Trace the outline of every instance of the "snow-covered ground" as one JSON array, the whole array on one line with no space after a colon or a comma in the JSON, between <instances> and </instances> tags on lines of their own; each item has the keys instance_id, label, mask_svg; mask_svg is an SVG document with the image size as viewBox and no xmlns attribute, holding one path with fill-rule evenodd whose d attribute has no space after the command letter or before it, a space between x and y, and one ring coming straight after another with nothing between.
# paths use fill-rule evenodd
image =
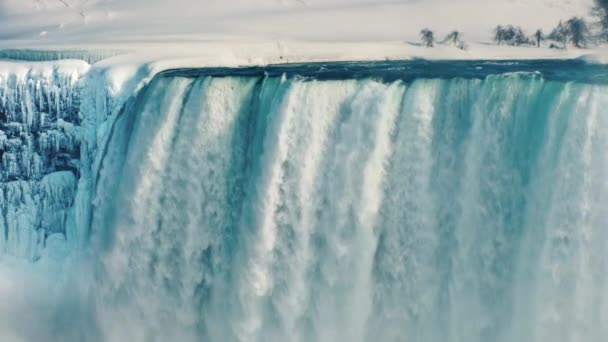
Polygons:
<instances>
[{"instance_id":1,"label":"snow-covered ground","mask_svg":"<svg viewBox=\"0 0 608 342\"><path fill-rule=\"evenodd\" d=\"M547 30L556 25L559 20L588 14L592 4L591 0L339 0L151 0L3 0L0 4L0 13L4 13L4 18L0 25L0 30L5 39L36 39L42 42L65 41L85 43L96 42L127 42L151 40L184 40L199 41L228 36L325 41L390 41L416 38L420 28L428 27L444 33L454 29L462 30L473 40L485 40L494 26L498 24L515 24L529 30L540 28Z\"/></svg>"},{"instance_id":2,"label":"snow-covered ground","mask_svg":"<svg viewBox=\"0 0 608 342\"><path fill-rule=\"evenodd\" d=\"M0 49L81 50L97 51L104 57L93 65L77 60L37 62L0 61L0 91L0 104L8 103L14 112L9 122L15 133L0 143L10 147L3 155L11 169L0 191L8 191L10 200L0 208L14 224L0 229L18 237L0 247L0 341L45 341L59 331L80 330L92 330L85 323L97 321L86 316L89 306L79 301L94 294L73 292L80 286L71 286L71 275L86 276L91 270L80 272L73 269L83 266L70 253L78 248L88 232L92 203L104 202L96 195L95 188L103 154L98 151L110 140L110 128L119 116L120 108L161 70L182 67L261 65L275 63L318 61L408 59L492 59L585 58L590 61L608 62L608 49L599 47L561 50L542 48L497 46L490 43L493 27L499 24L520 25L530 33L539 28L547 32L561 19L589 14L592 0L198 0L0 0ZM455 29L462 31L469 47L465 50L444 46L429 49L419 46L418 32L425 27L433 28L440 37ZM35 171L22 170L25 159L37 161ZM52 104L58 108L48 125L38 124L46 120ZM80 167L75 178L67 168L77 161ZM71 158L65 166L56 161L67 154ZM70 94L78 94L79 102L71 105ZM78 118L58 115L65 112L78 113ZM77 142L68 148L60 146L62 141ZM66 282L67 296L57 296L65 291L60 282ZM77 279L89 286L95 281ZM324 94L328 100L333 100L333 93ZM121 52L110 59L113 51Z\"/></svg>"},{"instance_id":3,"label":"snow-covered ground","mask_svg":"<svg viewBox=\"0 0 608 342\"><path fill-rule=\"evenodd\" d=\"M327 60L371 60L419 58L450 59L574 58L585 55L605 55L601 48L558 50L530 48L499 47L491 44L492 28L499 24L520 25L530 33L539 28L547 32L560 20L576 16L589 16L593 0L306 0L122 0L0 0L0 49L76 49L117 50L140 56L136 61L173 59L173 65L242 65ZM463 33L468 46L466 52L450 47L424 48L418 45L418 34L425 26L434 30L439 38L456 29ZM181 58L181 64L174 61Z\"/></svg>"}]
</instances>

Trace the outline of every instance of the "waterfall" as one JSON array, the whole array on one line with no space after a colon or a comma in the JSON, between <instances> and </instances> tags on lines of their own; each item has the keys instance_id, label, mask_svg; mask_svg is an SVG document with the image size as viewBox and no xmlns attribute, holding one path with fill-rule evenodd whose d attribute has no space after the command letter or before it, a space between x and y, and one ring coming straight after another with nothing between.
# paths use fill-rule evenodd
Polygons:
<instances>
[{"instance_id":1,"label":"waterfall","mask_svg":"<svg viewBox=\"0 0 608 342\"><path fill-rule=\"evenodd\" d=\"M417 79L410 82L364 79L328 80L276 77L160 76L116 121L100 170L93 211L92 240L99 251L98 318L108 340L317 341L597 341L608 335L604 322L608 319L606 237L608 184L605 180L608 119L600 113L608 103L604 85L551 81L534 74L508 74L476 79Z\"/></svg>"},{"instance_id":2,"label":"waterfall","mask_svg":"<svg viewBox=\"0 0 608 342\"><path fill-rule=\"evenodd\" d=\"M180 69L161 73L139 88L149 71L145 66L134 71L133 79L100 68L87 74L88 64L73 72L67 65L47 69L44 64L25 70L16 63L0 65L0 330L1 341L112 341L333 342L337 341L474 342L601 342L608 334L608 122L607 67L586 65L571 61L501 62L407 62L310 64L243 68ZM110 75L127 83L108 89Z\"/></svg>"}]
</instances>

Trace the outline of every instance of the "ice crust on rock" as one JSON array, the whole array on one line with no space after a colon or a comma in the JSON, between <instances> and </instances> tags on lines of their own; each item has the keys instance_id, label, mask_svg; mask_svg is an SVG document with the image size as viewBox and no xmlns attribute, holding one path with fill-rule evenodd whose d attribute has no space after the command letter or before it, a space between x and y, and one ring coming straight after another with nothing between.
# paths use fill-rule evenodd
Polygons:
<instances>
[{"instance_id":1,"label":"ice crust on rock","mask_svg":"<svg viewBox=\"0 0 608 342\"><path fill-rule=\"evenodd\" d=\"M0 255L10 255L35 260L39 258L50 236L54 234L62 235L64 240L70 239L68 221L73 206L80 166L81 117L79 113L80 101L80 78L88 69L88 64L78 61L20 63L0 62Z\"/></svg>"}]
</instances>

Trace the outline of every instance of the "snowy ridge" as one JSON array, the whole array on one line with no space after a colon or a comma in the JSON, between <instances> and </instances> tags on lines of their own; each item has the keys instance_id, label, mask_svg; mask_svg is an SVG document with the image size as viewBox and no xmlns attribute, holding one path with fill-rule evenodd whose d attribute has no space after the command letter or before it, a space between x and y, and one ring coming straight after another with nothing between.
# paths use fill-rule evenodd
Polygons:
<instances>
[{"instance_id":1,"label":"snowy ridge","mask_svg":"<svg viewBox=\"0 0 608 342\"><path fill-rule=\"evenodd\" d=\"M81 60L91 64L111 57L120 54L120 51L103 50L99 51L91 50L50 50L28 49L0 49L0 60L4 59L20 61L30 61L34 62L38 61L73 60Z\"/></svg>"},{"instance_id":2,"label":"snowy ridge","mask_svg":"<svg viewBox=\"0 0 608 342\"><path fill-rule=\"evenodd\" d=\"M49 51L48 56L66 54L60 51L72 51L71 58L77 57L82 50L93 50L100 54L112 51L136 52L146 57L162 55L175 58L203 56L202 62L226 66L236 60L242 65L312 61L405 59L409 58L456 59L572 58L597 52L596 48L583 50L577 49L519 48L498 46L492 42L495 25L520 25L529 35L541 28L547 34L561 21L576 16L585 17L591 24L595 19L589 15L594 0L457 0L229 0L120 0L65 0L5 0L0 2L0 48L8 50L7 56L39 57ZM419 33L422 28L432 29L439 40L456 29L462 34L468 48L466 52L449 46L431 49L421 47ZM19 53L18 49L46 51L32 54Z\"/></svg>"},{"instance_id":3,"label":"snowy ridge","mask_svg":"<svg viewBox=\"0 0 608 342\"><path fill-rule=\"evenodd\" d=\"M562 1L540 0L429 0L422 1L402 0L198 0L45 0L3 0L0 4L0 37L13 42L28 41L33 45L76 43L86 46L99 43L137 43L187 41L193 46L220 37L223 41L228 37L277 39L281 40L328 41L337 42L418 40L417 35L422 28L427 27L445 34L454 29L464 32L471 41L487 40L493 27L499 24L522 25L528 32L540 28L548 30L561 19L589 14L593 0Z\"/></svg>"}]
</instances>

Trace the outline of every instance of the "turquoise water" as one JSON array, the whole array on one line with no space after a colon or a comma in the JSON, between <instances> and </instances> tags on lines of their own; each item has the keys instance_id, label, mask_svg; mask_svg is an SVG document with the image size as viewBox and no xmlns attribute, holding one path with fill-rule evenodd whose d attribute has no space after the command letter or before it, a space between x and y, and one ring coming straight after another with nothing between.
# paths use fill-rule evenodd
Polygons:
<instances>
[{"instance_id":1,"label":"turquoise water","mask_svg":"<svg viewBox=\"0 0 608 342\"><path fill-rule=\"evenodd\" d=\"M110 341L447 341L603 341L608 335L607 225L608 221L608 133L606 68L573 61L497 62L411 62L313 64L234 69L173 70L160 75L126 108L115 123L97 176L90 241L97 276L91 291L100 338Z\"/></svg>"},{"instance_id":2,"label":"turquoise water","mask_svg":"<svg viewBox=\"0 0 608 342\"><path fill-rule=\"evenodd\" d=\"M294 64L263 67L190 69L163 71L120 109L98 75L77 79L30 74L22 80L11 75L0 82L0 149L0 341L104 341L333 342L337 341L474 342L604 342L608 334L608 116L607 67L575 61L415 61Z\"/></svg>"}]
</instances>

